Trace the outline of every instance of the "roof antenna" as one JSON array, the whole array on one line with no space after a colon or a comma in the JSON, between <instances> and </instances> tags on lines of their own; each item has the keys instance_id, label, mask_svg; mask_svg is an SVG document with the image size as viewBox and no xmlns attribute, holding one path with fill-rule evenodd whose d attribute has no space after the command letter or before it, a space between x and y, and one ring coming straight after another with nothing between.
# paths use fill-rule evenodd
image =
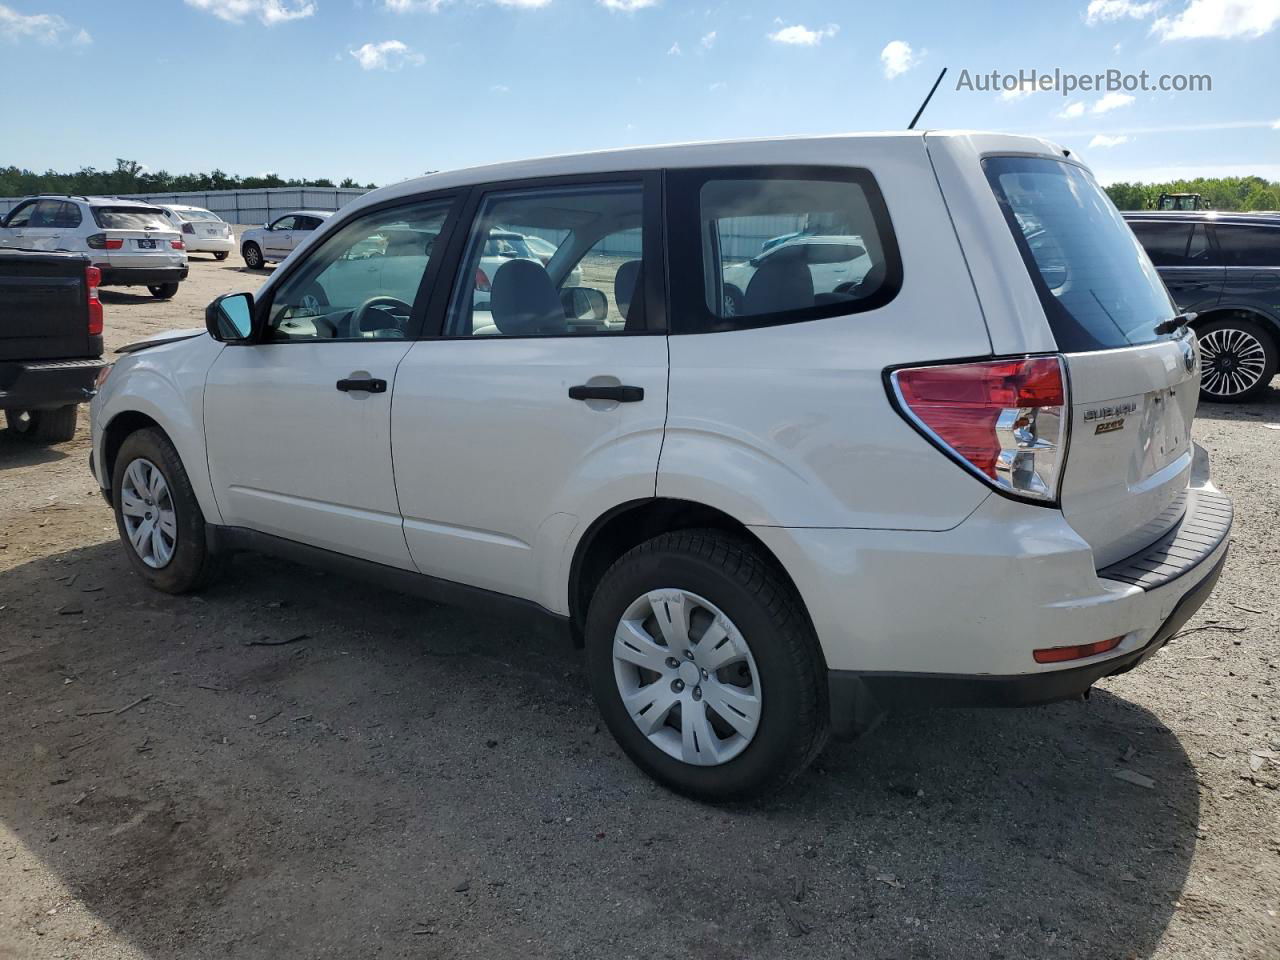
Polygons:
<instances>
[{"instance_id":1,"label":"roof antenna","mask_svg":"<svg viewBox=\"0 0 1280 960\"><path fill-rule=\"evenodd\" d=\"M938 76L926 97L910 123L907 129L910 130L914 129L917 122L928 105L947 71L945 66Z\"/></svg>"}]
</instances>

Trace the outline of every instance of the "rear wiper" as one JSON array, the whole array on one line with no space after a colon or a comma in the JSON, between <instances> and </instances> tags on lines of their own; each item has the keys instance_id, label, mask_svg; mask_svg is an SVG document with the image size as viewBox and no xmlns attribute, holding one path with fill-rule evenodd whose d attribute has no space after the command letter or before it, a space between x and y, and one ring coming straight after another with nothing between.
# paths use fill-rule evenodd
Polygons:
<instances>
[{"instance_id":1,"label":"rear wiper","mask_svg":"<svg viewBox=\"0 0 1280 960\"><path fill-rule=\"evenodd\" d=\"M1156 325L1154 331L1156 335L1162 335L1174 332L1186 326L1196 318L1197 314L1193 312L1188 312L1173 317Z\"/></svg>"}]
</instances>

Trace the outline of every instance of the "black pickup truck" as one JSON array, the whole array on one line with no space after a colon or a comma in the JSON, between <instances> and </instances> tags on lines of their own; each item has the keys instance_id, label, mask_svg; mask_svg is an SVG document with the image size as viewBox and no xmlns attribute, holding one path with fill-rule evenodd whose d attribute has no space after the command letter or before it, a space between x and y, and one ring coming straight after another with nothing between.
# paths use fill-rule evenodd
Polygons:
<instances>
[{"instance_id":1,"label":"black pickup truck","mask_svg":"<svg viewBox=\"0 0 1280 960\"><path fill-rule=\"evenodd\" d=\"M98 373L107 365L103 359L103 312L97 290L100 274L82 254L0 249L0 409L4 409L9 430L39 442L59 442L71 439L75 432L78 404L92 397Z\"/></svg>"}]
</instances>

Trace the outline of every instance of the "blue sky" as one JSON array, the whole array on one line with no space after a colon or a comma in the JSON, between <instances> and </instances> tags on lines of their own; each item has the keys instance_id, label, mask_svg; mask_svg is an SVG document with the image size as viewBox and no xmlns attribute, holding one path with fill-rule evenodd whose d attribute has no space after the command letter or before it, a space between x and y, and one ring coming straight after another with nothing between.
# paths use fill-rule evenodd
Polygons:
<instances>
[{"instance_id":1,"label":"blue sky","mask_svg":"<svg viewBox=\"0 0 1280 960\"><path fill-rule=\"evenodd\" d=\"M5 120L0 163L36 168L111 167L118 156L172 171L205 170L341 178L386 183L428 171L552 153L675 141L904 128L940 69L950 69L921 124L1047 134L1087 158L1104 181L1255 172L1280 180L1280 0L1065 0L1057 3L750 0L706 4L666 0L117 0L90 2L0 0L0 109ZM1209 74L1212 92L1078 93L956 90L961 76L1057 68L1082 75L1106 71Z\"/></svg>"}]
</instances>

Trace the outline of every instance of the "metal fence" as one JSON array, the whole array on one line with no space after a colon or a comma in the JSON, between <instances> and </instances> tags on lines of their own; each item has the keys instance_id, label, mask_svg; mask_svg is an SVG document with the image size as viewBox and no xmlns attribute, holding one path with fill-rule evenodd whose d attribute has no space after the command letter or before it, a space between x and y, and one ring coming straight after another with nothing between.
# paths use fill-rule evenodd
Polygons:
<instances>
[{"instance_id":1,"label":"metal fence","mask_svg":"<svg viewBox=\"0 0 1280 960\"><path fill-rule=\"evenodd\" d=\"M262 224L293 210L308 209L334 211L367 192L364 188L282 187L276 188L169 193L123 194L119 198L202 207L212 211L229 223L252 226ZM0 198L0 214L5 214L25 198Z\"/></svg>"}]
</instances>

